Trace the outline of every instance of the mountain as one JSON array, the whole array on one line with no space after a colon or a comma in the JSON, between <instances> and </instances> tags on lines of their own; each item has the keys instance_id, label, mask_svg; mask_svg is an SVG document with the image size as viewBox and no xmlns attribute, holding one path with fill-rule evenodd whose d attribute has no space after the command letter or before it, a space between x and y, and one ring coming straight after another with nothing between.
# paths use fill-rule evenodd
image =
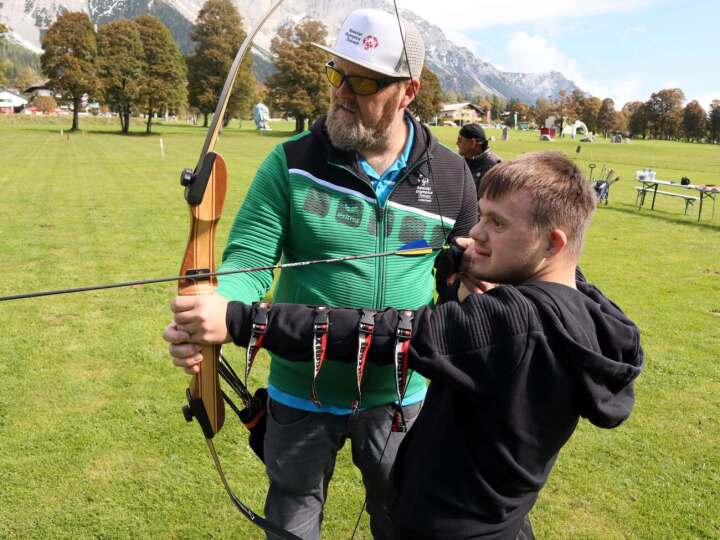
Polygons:
<instances>
[{"instance_id":1,"label":"mountain","mask_svg":"<svg viewBox=\"0 0 720 540\"><path fill-rule=\"evenodd\" d=\"M442 30L409 10L402 10L402 17L416 25L423 36L427 47L427 65L438 76L445 91L453 90L465 96L499 96L505 99L515 98L526 103L534 103L538 97L555 97L562 91L568 93L579 88L559 72L521 73L504 72L473 54L469 49L459 46L448 40ZM42 35L58 14L67 11L85 11L96 24L123 18L133 18L143 14L158 16L170 29L174 37L186 54L193 49L190 35L192 24L204 0L0 0L0 20L12 29L15 41L39 53ZM309 18L320 20L328 27L329 35L334 36L340 27L344 18L350 11L363 7L377 7L393 11L393 4L387 0L292 0L284 3L258 35L253 52L258 76L264 80L272 70L272 57L269 52L270 41L280 25ZM248 28L254 25L271 4L271 0L234 0Z\"/></svg>"}]
</instances>

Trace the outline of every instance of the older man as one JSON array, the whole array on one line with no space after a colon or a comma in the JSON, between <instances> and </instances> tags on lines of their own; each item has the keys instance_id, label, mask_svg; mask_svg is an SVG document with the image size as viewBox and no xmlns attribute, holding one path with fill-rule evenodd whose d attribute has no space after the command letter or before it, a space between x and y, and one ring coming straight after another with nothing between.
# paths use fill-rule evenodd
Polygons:
<instances>
[{"instance_id":1,"label":"older man","mask_svg":"<svg viewBox=\"0 0 720 540\"><path fill-rule=\"evenodd\" d=\"M344 22L334 47L317 46L333 55L324 69L332 88L328 117L317 120L309 130L274 148L258 170L231 231L221 270L276 264L281 257L288 262L394 250L411 241L423 239L438 246L450 235L466 236L477 219L475 186L463 160L440 144L425 127L416 122L406 111L420 89L419 79L424 59L424 46L417 30L389 13L369 9L354 11ZM402 404L398 402L392 366L369 365L362 371L363 355L359 353L350 363L325 362L318 375L309 364L291 362L272 354L268 389L270 397L264 457L270 482L265 508L267 519L304 538L319 538L323 509L338 450L350 439L353 462L362 472L373 537L392 538L392 528L385 511L389 472L404 433L390 429L402 410L407 428L418 414L427 386L421 375L410 376ZM360 260L336 265L316 265L282 271L274 295L274 301L333 306L416 309L433 303L433 254L417 260L398 257ZM218 293L228 299L251 303L260 299L272 285L272 272L222 276ZM193 346L182 343L182 331L172 323L164 332L176 364L192 372L200 360Z\"/></svg>"}]
</instances>

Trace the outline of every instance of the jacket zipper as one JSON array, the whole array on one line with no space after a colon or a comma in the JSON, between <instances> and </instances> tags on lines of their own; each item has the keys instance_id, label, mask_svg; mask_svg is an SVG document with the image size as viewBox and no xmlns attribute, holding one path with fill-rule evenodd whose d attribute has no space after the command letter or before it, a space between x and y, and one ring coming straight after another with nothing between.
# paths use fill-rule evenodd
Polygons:
<instances>
[{"instance_id":1,"label":"jacket zipper","mask_svg":"<svg viewBox=\"0 0 720 540\"><path fill-rule=\"evenodd\" d=\"M387 203L398 186L413 172L420 166L428 161L433 156L429 155L415 161L411 166L406 168L405 172L393 185L383 205L380 205L376 196L376 232L378 240L376 244L377 252L382 253L386 251L386 225ZM379 257L375 259L376 263L376 287L374 291L373 309L383 309L385 277L385 257ZM340 168L348 172L373 190L372 184L367 181L350 168L344 165L329 161L330 165Z\"/></svg>"}]
</instances>

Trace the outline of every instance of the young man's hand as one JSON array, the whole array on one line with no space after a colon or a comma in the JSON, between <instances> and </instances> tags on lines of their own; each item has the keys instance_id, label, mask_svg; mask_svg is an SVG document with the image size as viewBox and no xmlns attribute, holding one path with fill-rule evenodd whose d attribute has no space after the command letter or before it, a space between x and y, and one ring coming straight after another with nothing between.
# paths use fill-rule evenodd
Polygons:
<instances>
[{"instance_id":1,"label":"young man's hand","mask_svg":"<svg viewBox=\"0 0 720 540\"><path fill-rule=\"evenodd\" d=\"M473 242L471 238L456 237L454 241L466 250L461 266L460 271L449 276L447 281L448 285L453 285L458 278L462 281L458 290L458 299L461 303L465 298L471 294L482 294L495 287L496 284L481 280L475 276L466 271L469 260L467 253L468 248L472 246Z\"/></svg>"},{"instance_id":2,"label":"young man's hand","mask_svg":"<svg viewBox=\"0 0 720 540\"><path fill-rule=\"evenodd\" d=\"M170 343L169 350L173 363L190 374L198 373L202 357L200 345L209 344L221 344L231 341L226 324L227 300L216 294L210 295L184 296L177 296L171 304L171 309L175 314L173 320L165 329L163 333L163 338Z\"/></svg>"}]
</instances>

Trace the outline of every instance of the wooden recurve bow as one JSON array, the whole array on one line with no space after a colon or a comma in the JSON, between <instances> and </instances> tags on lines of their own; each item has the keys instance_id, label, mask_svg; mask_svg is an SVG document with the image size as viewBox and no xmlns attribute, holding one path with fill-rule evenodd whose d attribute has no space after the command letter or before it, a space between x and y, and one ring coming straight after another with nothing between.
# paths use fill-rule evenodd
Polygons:
<instances>
[{"instance_id":1,"label":"wooden recurve bow","mask_svg":"<svg viewBox=\"0 0 720 540\"><path fill-rule=\"evenodd\" d=\"M216 271L215 242L216 228L221 216L227 188L227 167L222 157L214 150L232 89L245 54L249 49L256 34L283 0L276 0L245 39L235 57L224 85L201 153L195 169L185 169L181 175L181 183L185 188L185 198L190 207L191 221L190 233L180 272L179 295L196 295L213 293L217 286L217 278L213 275ZM203 358L199 372L192 377L187 393L188 404L182 409L187 421L198 420L214 463L225 489L238 510L253 523L274 536L288 540L301 540L297 536L269 522L242 503L229 487L212 440L223 426L225 414L223 395L219 382L220 345L205 345L201 351Z\"/></svg>"}]
</instances>

